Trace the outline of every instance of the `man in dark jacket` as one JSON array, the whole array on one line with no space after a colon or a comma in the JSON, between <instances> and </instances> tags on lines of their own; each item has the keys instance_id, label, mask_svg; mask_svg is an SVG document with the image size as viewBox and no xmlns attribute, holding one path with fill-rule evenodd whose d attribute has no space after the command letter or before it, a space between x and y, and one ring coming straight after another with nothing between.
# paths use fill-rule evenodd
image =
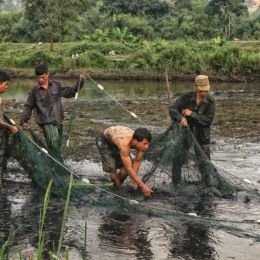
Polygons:
<instances>
[{"instance_id":1,"label":"man in dark jacket","mask_svg":"<svg viewBox=\"0 0 260 260\"><path fill-rule=\"evenodd\" d=\"M41 64L35 68L35 73L38 84L34 87L30 91L26 102L24 108L20 122L20 123L25 130L29 130L28 120L31 118L32 110L34 110L34 113L37 124L42 128L46 141L49 152L53 157L62 162L61 151L63 127L64 114L61 99L61 97L70 98L75 96L78 91L82 88L84 84L84 80L86 76L84 73L80 74L80 78L73 87L63 86L59 81L49 80L49 76L48 69L47 65Z\"/></svg>"},{"instance_id":2,"label":"man in dark jacket","mask_svg":"<svg viewBox=\"0 0 260 260\"><path fill-rule=\"evenodd\" d=\"M198 75L195 79L195 91L193 92L186 93L179 98L169 109L170 115L173 121L181 122L180 123L181 126L189 126L195 137L198 142L210 160L210 135L211 125L213 121L216 109L215 100L209 93L210 86L208 76L204 75Z\"/></svg>"}]
</instances>

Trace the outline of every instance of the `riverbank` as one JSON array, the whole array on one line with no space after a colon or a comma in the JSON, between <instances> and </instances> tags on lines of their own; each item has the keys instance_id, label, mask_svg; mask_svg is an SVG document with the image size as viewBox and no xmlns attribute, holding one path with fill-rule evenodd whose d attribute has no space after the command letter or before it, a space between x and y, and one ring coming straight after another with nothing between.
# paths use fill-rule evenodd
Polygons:
<instances>
[{"instance_id":1,"label":"riverbank","mask_svg":"<svg viewBox=\"0 0 260 260\"><path fill-rule=\"evenodd\" d=\"M165 73L151 72L146 72L142 71L138 72L137 71L133 72L117 71L95 71L88 69L78 69L76 70L63 72L54 70L50 71L50 76L59 79L78 79L80 72L85 72L89 74L93 78L99 80L149 80L153 81L156 80L161 81L165 81ZM260 73L258 78L258 75L246 77L238 75L230 75L229 77L223 76L218 76L205 73L209 76L211 82L260 82ZM34 72L35 71L31 70L5 69L11 74L12 78L29 79L34 79L35 77ZM174 72L168 71L168 77L169 81L189 81L193 82L195 77L196 73L192 74L180 74L182 73L177 74Z\"/></svg>"},{"instance_id":2,"label":"riverbank","mask_svg":"<svg viewBox=\"0 0 260 260\"><path fill-rule=\"evenodd\" d=\"M74 43L63 43L55 44L54 51L49 51L49 44L45 43L0 43L0 68L9 71L13 78L34 78L34 67L40 63L47 63L53 76L57 78L77 78L80 72L84 71L89 73L93 78L100 79L143 80L165 80L164 72L166 68L168 70L169 80L194 80L194 76L199 73L203 73L209 75L210 79L214 81L247 82L256 81L260 81L260 43L257 41L246 44L245 42L230 42L220 45L213 42L179 41L148 42L146 41L134 43L120 42L94 42L86 41Z\"/></svg>"}]
</instances>

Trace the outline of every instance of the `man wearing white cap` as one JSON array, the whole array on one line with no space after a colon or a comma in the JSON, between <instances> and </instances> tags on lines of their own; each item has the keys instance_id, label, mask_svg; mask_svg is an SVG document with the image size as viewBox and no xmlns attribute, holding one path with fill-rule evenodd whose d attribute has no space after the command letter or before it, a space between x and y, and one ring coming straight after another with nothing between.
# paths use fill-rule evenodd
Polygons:
<instances>
[{"instance_id":1,"label":"man wearing white cap","mask_svg":"<svg viewBox=\"0 0 260 260\"><path fill-rule=\"evenodd\" d=\"M198 142L210 160L210 129L214 118L216 107L215 103L215 99L209 93L210 86L208 76L204 75L198 75L195 79L195 91L183 94L169 109L170 115L173 121L181 122L180 123L181 126L189 126L195 137Z\"/></svg>"}]
</instances>

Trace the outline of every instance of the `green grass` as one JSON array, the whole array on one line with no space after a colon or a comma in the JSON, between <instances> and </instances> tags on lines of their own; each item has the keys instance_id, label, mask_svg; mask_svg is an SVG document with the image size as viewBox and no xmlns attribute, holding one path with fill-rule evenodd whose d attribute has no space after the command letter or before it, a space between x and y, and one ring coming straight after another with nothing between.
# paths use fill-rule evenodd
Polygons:
<instances>
[{"instance_id":1,"label":"green grass","mask_svg":"<svg viewBox=\"0 0 260 260\"><path fill-rule=\"evenodd\" d=\"M51 72L65 76L69 76L82 71L86 71L101 76L105 74L120 75L141 75L150 76L162 74L167 67L171 76L182 75L193 75L199 72L208 74L213 78L224 78L228 79L234 76L241 79L248 78L258 78L260 69L260 41L253 41L247 42L243 41L225 42L220 45L213 41L206 41L202 42L192 41L160 41L141 41L133 44L113 42L96 42L86 41L82 42L60 43L54 45L54 52L49 52L49 44L45 43L41 44L31 43L0 43L0 66L15 75L24 72L24 74L33 76L33 71L35 66L40 63L48 63ZM111 51L115 52L111 56Z\"/></svg>"}]
</instances>

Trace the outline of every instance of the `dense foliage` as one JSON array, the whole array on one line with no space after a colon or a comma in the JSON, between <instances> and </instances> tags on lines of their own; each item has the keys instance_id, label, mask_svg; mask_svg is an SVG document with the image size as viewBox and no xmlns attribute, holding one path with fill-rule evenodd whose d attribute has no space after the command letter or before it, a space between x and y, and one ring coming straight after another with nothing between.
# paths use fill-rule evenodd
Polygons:
<instances>
[{"instance_id":1,"label":"dense foliage","mask_svg":"<svg viewBox=\"0 0 260 260\"><path fill-rule=\"evenodd\" d=\"M2 43L0 47L0 64L2 68L27 70L31 69L40 62L46 62L54 70L60 72L66 72L84 69L112 73L125 73L146 72L150 75L161 75L166 67L173 75L192 75L198 72L204 72L222 78L238 78L259 77L260 65L259 44L256 40L260 40L260 17L258 12L250 16L243 0L133 0L129 1L121 0L45 0L19 0L23 7L15 11L1 12L0 21L0 38ZM251 40L250 44L244 44L243 40ZM236 39L233 43L228 41Z\"/></svg>"},{"instance_id":2,"label":"dense foliage","mask_svg":"<svg viewBox=\"0 0 260 260\"><path fill-rule=\"evenodd\" d=\"M55 52L49 51L48 44L8 43L0 43L0 68L10 70L15 69L16 72L33 71L34 66L42 62L48 63L53 73L59 73L70 75L71 72L87 71L91 73L120 77L120 75L146 75L150 78L161 77L167 67L170 76L178 77L189 76L193 79L195 73L206 73L212 78L234 80L247 80L259 78L260 64L260 42L228 42L224 41L220 37L210 41L204 41L200 42L191 40L179 41L168 41L158 38L153 41L123 42L115 41L97 41L87 40L77 43L60 43L55 45ZM104 34L104 38L108 37Z\"/></svg>"},{"instance_id":3,"label":"dense foliage","mask_svg":"<svg viewBox=\"0 0 260 260\"><path fill-rule=\"evenodd\" d=\"M108 37L117 35L118 39L129 38L155 39L159 37L167 40L186 39L206 40L219 36L224 37L229 40L236 38L243 40L253 40L260 39L260 15L255 15L249 16L244 0L177 0L173 1L159 0L133 0L129 1L121 0L101 0L97 1L91 0L48 0L44 1L36 0L21 0L23 8L22 11L10 12L2 12L0 18L0 35L1 41L24 42L57 42L74 41L85 39L103 37L106 33Z\"/></svg>"}]
</instances>

